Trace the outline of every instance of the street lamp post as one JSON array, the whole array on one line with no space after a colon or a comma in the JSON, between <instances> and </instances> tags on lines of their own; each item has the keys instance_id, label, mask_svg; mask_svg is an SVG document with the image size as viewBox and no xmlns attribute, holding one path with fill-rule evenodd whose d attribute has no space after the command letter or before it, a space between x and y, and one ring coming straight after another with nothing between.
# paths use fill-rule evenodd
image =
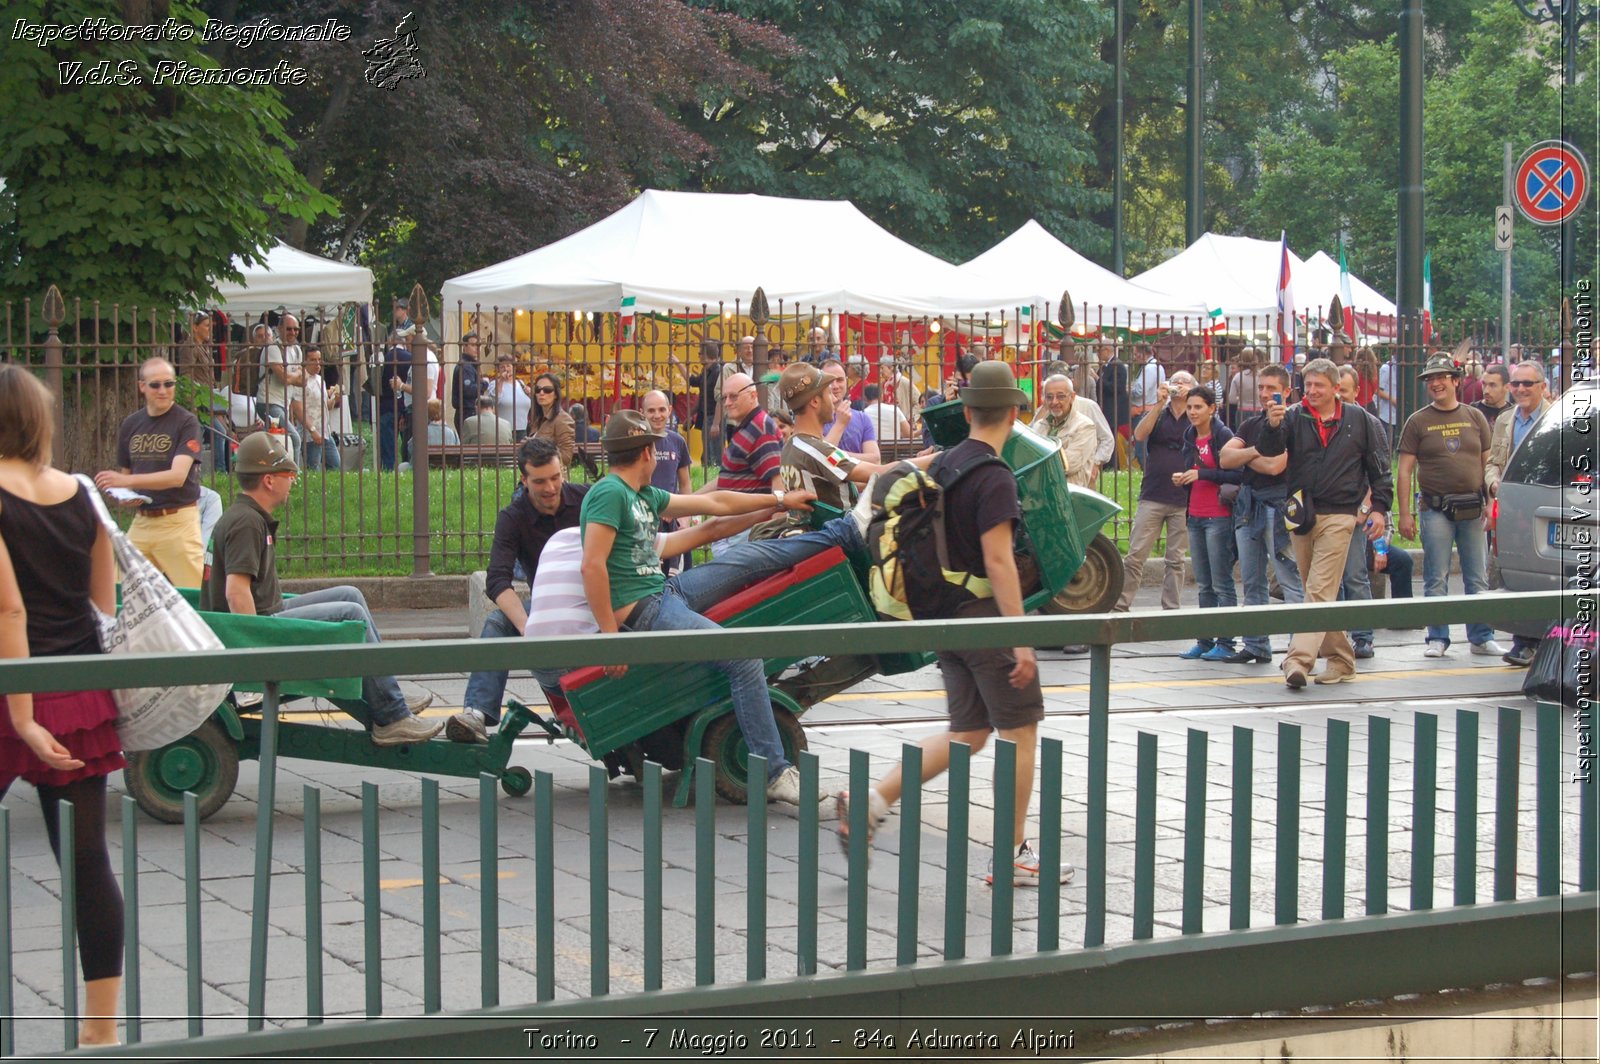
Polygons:
<instances>
[{"instance_id":1,"label":"street lamp post","mask_svg":"<svg viewBox=\"0 0 1600 1064\"><path fill-rule=\"evenodd\" d=\"M1560 25L1563 49L1563 95L1569 95L1576 80L1576 47L1580 30L1600 17L1600 6L1579 4L1579 0L1515 0L1516 5L1525 16L1537 23L1549 23ZM1569 294L1572 288L1575 257L1574 221L1570 218L1563 224L1560 245L1560 272L1563 295ZM1563 99L1561 140L1571 142L1568 133L1568 109Z\"/></svg>"}]
</instances>

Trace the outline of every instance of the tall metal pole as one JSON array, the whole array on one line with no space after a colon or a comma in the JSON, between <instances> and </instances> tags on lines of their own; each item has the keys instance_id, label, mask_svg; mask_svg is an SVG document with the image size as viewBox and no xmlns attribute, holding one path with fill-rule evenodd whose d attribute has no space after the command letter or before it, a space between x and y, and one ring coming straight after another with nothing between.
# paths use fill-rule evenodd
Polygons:
<instances>
[{"instance_id":1,"label":"tall metal pole","mask_svg":"<svg viewBox=\"0 0 1600 1064\"><path fill-rule=\"evenodd\" d=\"M1202 139L1204 94L1204 0L1190 0L1189 55L1187 102L1186 217L1186 243L1192 244L1204 234L1204 196Z\"/></svg>"},{"instance_id":2,"label":"tall metal pole","mask_svg":"<svg viewBox=\"0 0 1600 1064\"><path fill-rule=\"evenodd\" d=\"M1561 28L1563 43L1563 84L1561 106L1561 139L1568 144L1572 143L1569 126L1576 72L1576 48L1578 29L1578 0L1565 0L1561 13ZM1574 218L1570 217L1562 224L1560 252L1561 299L1567 299L1573 295L1575 259L1575 237ZM1563 359L1570 357L1568 337L1562 336Z\"/></svg>"},{"instance_id":3,"label":"tall metal pole","mask_svg":"<svg viewBox=\"0 0 1600 1064\"><path fill-rule=\"evenodd\" d=\"M1508 365L1510 360L1512 287L1512 264L1513 252L1510 246L1503 251L1502 278L1501 352L1502 361ZM1508 208L1512 205L1513 163L1513 144L1507 140L1504 145L1502 204Z\"/></svg>"},{"instance_id":4,"label":"tall metal pole","mask_svg":"<svg viewBox=\"0 0 1600 1064\"><path fill-rule=\"evenodd\" d=\"M1124 104L1125 82L1125 49L1124 0L1115 0L1114 77L1114 153L1115 157L1113 191L1113 271L1120 277L1125 275L1124 215L1125 180L1124 169Z\"/></svg>"},{"instance_id":5,"label":"tall metal pole","mask_svg":"<svg viewBox=\"0 0 1600 1064\"><path fill-rule=\"evenodd\" d=\"M1410 353L1411 359L1421 362L1424 245L1423 132L1423 73L1424 21L1422 0L1406 0L1400 16L1400 145L1397 214L1397 301L1402 332L1401 351ZM1401 394L1401 420L1416 406L1417 385L1414 371L1398 373Z\"/></svg>"}]
</instances>

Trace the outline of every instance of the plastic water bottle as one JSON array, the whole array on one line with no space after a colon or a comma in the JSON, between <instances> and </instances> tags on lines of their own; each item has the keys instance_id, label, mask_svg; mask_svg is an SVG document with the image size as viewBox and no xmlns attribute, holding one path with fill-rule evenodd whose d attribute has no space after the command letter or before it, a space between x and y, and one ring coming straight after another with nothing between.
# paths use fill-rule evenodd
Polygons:
<instances>
[{"instance_id":1,"label":"plastic water bottle","mask_svg":"<svg viewBox=\"0 0 1600 1064\"><path fill-rule=\"evenodd\" d=\"M1373 548L1375 555L1382 556L1386 556L1389 549L1389 542L1387 536L1383 536L1373 541Z\"/></svg>"}]
</instances>

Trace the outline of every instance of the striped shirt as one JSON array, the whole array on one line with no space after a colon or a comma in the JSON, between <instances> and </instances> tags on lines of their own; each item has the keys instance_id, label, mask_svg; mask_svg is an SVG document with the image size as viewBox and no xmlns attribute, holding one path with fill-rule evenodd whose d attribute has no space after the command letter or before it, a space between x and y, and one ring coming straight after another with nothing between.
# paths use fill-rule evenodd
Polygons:
<instances>
[{"instance_id":1,"label":"striped shirt","mask_svg":"<svg viewBox=\"0 0 1600 1064\"><path fill-rule=\"evenodd\" d=\"M582 550L580 528L570 527L556 532L550 537L541 553L532 585L524 636L532 638L558 637L591 634L600 631L583 588L581 573ZM658 555L667 536L660 533L655 540Z\"/></svg>"},{"instance_id":2,"label":"striped shirt","mask_svg":"<svg viewBox=\"0 0 1600 1064\"><path fill-rule=\"evenodd\" d=\"M758 407L735 430L724 447L720 472L716 483L717 489L757 493L769 491L773 477L778 473L781 462L782 442L776 422L765 409Z\"/></svg>"}]
</instances>

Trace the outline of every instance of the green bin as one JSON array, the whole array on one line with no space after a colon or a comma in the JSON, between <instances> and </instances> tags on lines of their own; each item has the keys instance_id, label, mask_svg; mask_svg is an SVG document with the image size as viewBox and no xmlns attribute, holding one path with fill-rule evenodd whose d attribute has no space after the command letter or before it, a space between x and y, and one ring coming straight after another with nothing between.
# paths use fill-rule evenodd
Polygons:
<instances>
[{"instance_id":1,"label":"green bin","mask_svg":"<svg viewBox=\"0 0 1600 1064\"><path fill-rule=\"evenodd\" d=\"M1016 475L1026 548L1039 567L1040 589L1027 597L1024 608L1033 610L1066 588L1085 560L1087 546L1107 520L1121 508L1095 491L1069 486L1057 443L1020 423L1016 425L1001 455ZM967 438L968 428L960 399L928 407L922 414L933 442L946 449Z\"/></svg>"}]
</instances>

